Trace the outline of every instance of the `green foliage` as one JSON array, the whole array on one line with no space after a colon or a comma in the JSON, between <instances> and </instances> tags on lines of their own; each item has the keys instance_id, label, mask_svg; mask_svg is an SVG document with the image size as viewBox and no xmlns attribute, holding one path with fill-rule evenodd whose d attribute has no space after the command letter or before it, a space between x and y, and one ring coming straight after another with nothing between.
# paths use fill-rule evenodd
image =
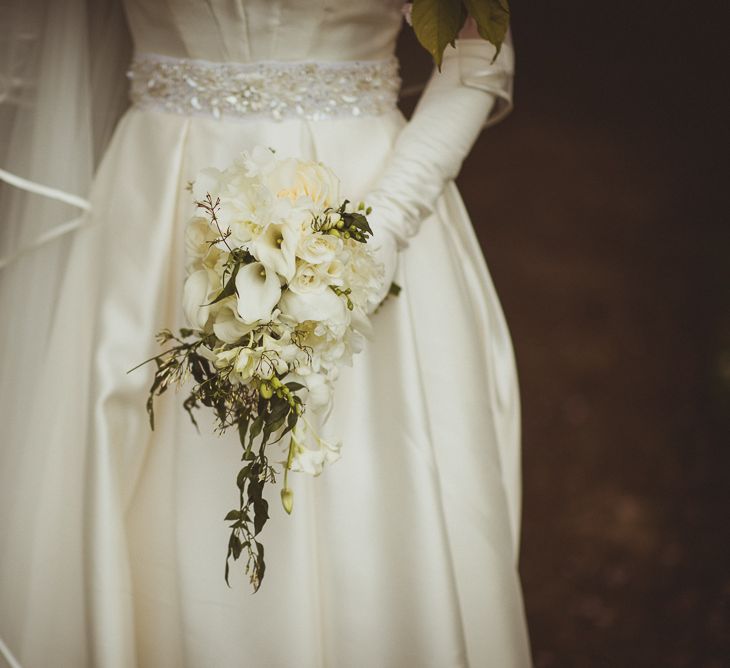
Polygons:
<instances>
[{"instance_id":1,"label":"green foliage","mask_svg":"<svg viewBox=\"0 0 730 668\"><path fill-rule=\"evenodd\" d=\"M348 239L352 239L365 244L373 233L366 216L372 211L368 207L365 211L364 204L360 203L358 211L346 211L350 200L345 200L338 209L328 208L322 217L315 220L313 224L315 229L324 233Z\"/></svg>"},{"instance_id":2,"label":"green foliage","mask_svg":"<svg viewBox=\"0 0 730 668\"><path fill-rule=\"evenodd\" d=\"M235 282L237 274L242 263L236 263L231 270L228 278L222 290L209 305L213 305L232 295L236 292Z\"/></svg>"},{"instance_id":3,"label":"green foliage","mask_svg":"<svg viewBox=\"0 0 730 668\"><path fill-rule=\"evenodd\" d=\"M216 419L216 430L221 433L235 427L242 449L242 466L237 475L236 482L239 493L239 505L227 513L225 520L231 523L225 569L225 581L229 582L230 562L246 556L245 569L255 592L259 589L265 573L264 548L258 538L269 518L269 503L263 496L268 484L276 482L274 466L269 463L266 447L280 441L292 431L303 412L302 399L295 393L305 388L297 382L282 383L279 377L256 379L249 384L231 383L229 379L230 368L217 369L200 352L200 347L215 345L215 336L204 337L192 330L182 329L178 337L169 330L161 331L157 340L163 345L173 343L169 349L144 363L155 362L156 370L147 404L151 426L154 430L154 401L172 386L183 385L191 375L195 382L183 404L196 428L195 412L202 406L213 409ZM285 483L286 494L281 496L285 509L291 513L292 496Z\"/></svg>"},{"instance_id":4,"label":"green foliage","mask_svg":"<svg viewBox=\"0 0 730 668\"><path fill-rule=\"evenodd\" d=\"M498 54L509 27L510 14L507 0L413 0L412 23L417 39L432 56L436 65L441 68L443 53L447 45L453 45L468 16L471 15L476 21L479 34L496 47Z\"/></svg>"},{"instance_id":5,"label":"green foliage","mask_svg":"<svg viewBox=\"0 0 730 668\"><path fill-rule=\"evenodd\" d=\"M475 19L480 36L494 45L498 55L509 28L510 14L508 0L462 0L469 14Z\"/></svg>"},{"instance_id":6,"label":"green foliage","mask_svg":"<svg viewBox=\"0 0 730 668\"><path fill-rule=\"evenodd\" d=\"M448 44L453 44L467 17L466 11L461 0L413 0L412 21L415 34L421 44L428 50L437 66L441 67L443 52Z\"/></svg>"}]
</instances>

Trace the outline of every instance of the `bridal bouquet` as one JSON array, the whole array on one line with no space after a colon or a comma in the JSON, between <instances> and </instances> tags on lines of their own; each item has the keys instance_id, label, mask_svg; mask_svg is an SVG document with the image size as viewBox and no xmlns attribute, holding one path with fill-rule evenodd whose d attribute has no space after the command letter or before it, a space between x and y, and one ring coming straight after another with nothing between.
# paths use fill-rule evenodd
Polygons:
<instances>
[{"instance_id":1,"label":"bridal bouquet","mask_svg":"<svg viewBox=\"0 0 730 668\"><path fill-rule=\"evenodd\" d=\"M374 308L384 271L366 244L372 233L366 217L370 212L363 203L356 207L340 197L338 180L331 170L320 163L277 158L271 150L258 148L241 155L227 170L204 169L191 186L199 213L188 222L186 238L187 273L182 304L190 327L175 335L169 329L158 333L158 341L169 349L152 359L157 366L147 406L154 430L154 399L172 386L195 381L183 405L196 425L195 411L204 405L212 411L218 433L236 429L241 444L243 465L236 478L240 503L224 517L231 524L224 578L228 581L230 560L245 555L245 570L256 592L265 574L264 549L258 537L269 516L264 490L283 471L280 499L287 514L293 510L293 493L288 484L289 471L319 475L325 465L339 458L340 444L327 442L318 433L318 427L330 411L333 385L340 367L359 351L369 328L367 313Z\"/></svg>"}]
</instances>

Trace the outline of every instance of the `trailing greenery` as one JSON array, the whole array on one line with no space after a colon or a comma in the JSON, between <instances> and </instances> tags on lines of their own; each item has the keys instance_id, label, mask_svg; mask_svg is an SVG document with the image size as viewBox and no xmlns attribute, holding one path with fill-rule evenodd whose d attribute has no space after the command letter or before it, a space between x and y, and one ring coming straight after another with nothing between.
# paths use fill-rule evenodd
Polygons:
<instances>
[{"instance_id":1,"label":"trailing greenery","mask_svg":"<svg viewBox=\"0 0 730 668\"><path fill-rule=\"evenodd\" d=\"M275 471L267 455L267 446L280 441L293 429L304 410L301 398L296 393L304 388L296 382L283 383L277 374L250 384L230 383L230 369L217 369L200 350L215 343L215 337L200 338L200 333L190 329L181 329L179 337L165 329L157 335L160 345L174 344L165 351L144 363L154 362L157 367L147 404L151 426L154 430L154 401L171 387L183 384L192 376L195 382L183 405L197 429L195 412L202 406L212 409L216 420L216 431L221 434L231 428L236 428L242 449L242 466L236 480L239 493L239 505L226 514L225 520L231 522L224 577L228 584L230 559L238 560L243 552L246 558L245 570L255 591L259 588L265 573L264 548L257 538L269 518L268 503L263 495L266 484L276 482ZM286 482L287 466L282 499L285 509L291 513L291 495Z\"/></svg>"}]
</instances>

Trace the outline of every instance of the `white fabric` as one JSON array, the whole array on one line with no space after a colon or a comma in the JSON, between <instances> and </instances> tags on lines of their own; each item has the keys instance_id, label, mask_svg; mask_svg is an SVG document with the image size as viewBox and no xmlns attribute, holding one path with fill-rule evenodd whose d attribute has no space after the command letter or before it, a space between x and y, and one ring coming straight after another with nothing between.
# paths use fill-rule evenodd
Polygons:
<instances>
[{"instance_id":1,"label":"white fabric","mask_svg":"<svg viewBox=\"0 0 730 668\"><path fill-rule=\"evenodd\" d=\"M82 522L83 460L73 460L73 448L66 447L68 431L55 438L33 438L32 423L48 416L37 402L39 391L48 381L47 353L69 249L69 232L86 224L87 197L95 165L125 104L123 71L129 57L129 40L119 3L112 0L58 0L1 0L0 5L0 241L0 313L4 314L0 335L0 421L0 635L0 655L8 665L41 666L59 664L84 666L88 658L82 621L84 616ZM74 378L82 369L74 369L68 378L51 378L57 394L50 404L75 394Z\"/></svg>"},{"instance_id":2,"label":"white fabric","mask_svg":"<svg viewBox=\"0 0 730 668\"><path fill-rule=\"evenodd\" d=\"M157 351L153 336L160 327L182 325L183 225L192 208L184 185L204 166L224 166L241 150L263 143L284 154L325 161L341 176L343 189L355 202L373 191L407 125L399 112L353 119L229 122L134 109L122 118L93 183L89 225L75 233L62 280L54 296L47 341L26 343L24 328L48 282L42 271L32 277L38 293L20 292L4 315L3 335L20 360L42 359L17 399L10 383L1 404L4 442L0 455L0 638L24 668L142 667L333 666L363 667L530 666L530 659L516 561L516 519L519 505L519 410L514 364L506 326L467 214L452 183L423 184L440 192L400 260L396 278L404 291L374 315L375 338L340 379L329 431L344 438L343 458L320 477L289 476L296 497L293 515L287 517L272 494L271 519L264 532L268 569L261 591L252 597L243 578L235 575L232 590L222 580L227 530L222 518L236 502L235 475L240 458L236 436L214 437L206 420L197 434L173 393L159 401L156 432L150 433L144 408L151 368L127 375L128 369ZM128 0L127 12L138 49L170 56L223 60L379 59L391 55L400 23L399 2L252 0L242 3ZM430 113L424 102L416 115Z\"/></svg>"}]
</instances>

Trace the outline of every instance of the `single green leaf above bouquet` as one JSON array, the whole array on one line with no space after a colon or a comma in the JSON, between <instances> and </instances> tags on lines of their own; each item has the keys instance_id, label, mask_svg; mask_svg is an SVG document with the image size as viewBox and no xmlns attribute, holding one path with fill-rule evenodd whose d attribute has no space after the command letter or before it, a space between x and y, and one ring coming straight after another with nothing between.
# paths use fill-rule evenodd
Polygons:
<instances>
[{"instance_id":1,"label":"single green leaf above bouquet","mask_svg":"<svg viewBox=\"0 0 730 668\"><path fill-rule=\"evenodd\" d=\"M414 0L410 13L410 20L417 38L421 44L431 55L436 65L440 68L444 51L447 45L453 45L468 17L472 17L476 23L477 29L480 36L494 45L498 54L509 29L510 15L508 0Z\"/></svg>"}]
</instances>

